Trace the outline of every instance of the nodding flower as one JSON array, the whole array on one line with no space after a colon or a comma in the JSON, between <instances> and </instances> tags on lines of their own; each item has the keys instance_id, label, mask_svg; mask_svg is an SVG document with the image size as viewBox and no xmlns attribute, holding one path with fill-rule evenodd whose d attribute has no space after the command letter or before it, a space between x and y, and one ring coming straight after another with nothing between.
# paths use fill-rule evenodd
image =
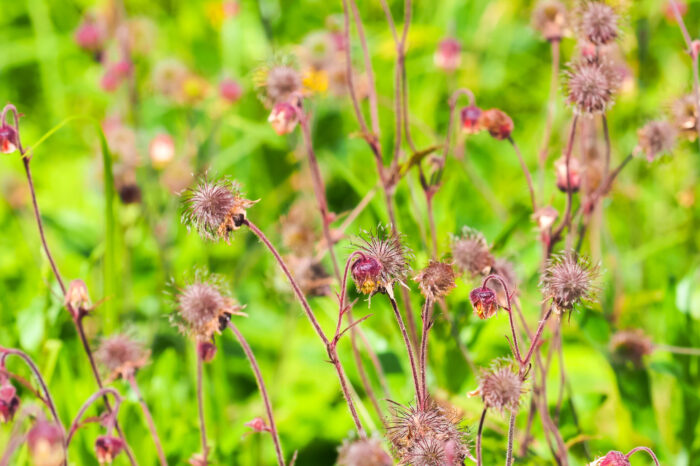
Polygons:
<instances>
[{"instance_id":1,"label":"nodding flower","mask_svg":"<svg viewBox=\"0 0 700 466\"><path fill-rule=\"evenodd\" d=\"M496 139L501 140L509 138L514 128L513 120L504 112L498 109L490 109L482 112L479 118L479 126L488 131L490 135Z\"/></svg>"},{"instance_id":2,"label":"nodding flower","mask_svg":"<svg viewBox=\"0 0 700 466\"><path fill-rule=\"evenodd\" d=\"M483 129L480 123L480 119L482 112L480 108L474 105L470 105L461 109L460 113L461 125L462 130L467 134L474 134L479 132Z\"/></svg>"},{"instance_id":3,"label":"nodding flower","mask_svg":"<svg viewBox=\"0 0 700 466\"><path fill-rule=\"evenodd\" d=\"M189 227L194 227L202 238L213 240L223 239L228 242L230 238L231 233L241 227L246 217L246 210L258 202L243 198L237 183L225 178L216 181L200 180L196 187L186 191L183 195L185 208L182 217L182 222Z\"/></svg>"},{"instance_id":4,"label":"nodding flower","mask_svg":"<svg viewBox=\"0 0 700 466\"><path fill-rule=\"evenodd\" d=\"M97 458L99 463L103 464L107 463L111 464L116 456L122 451L124 450L125 446L124 442L119 438L109 435L105 435L97 438L95 442L95 449Z\"/></svg>"},{"instance_id":5,"label":"nodding flower","mask_svg":"<svg viewBox=\"0 0 700 466\"><path fill-rule=\"evenodd\" d=\"M674 126L678 132L687 138L688 140L693 141L697 138L697 131L696 127L698 118L698 109L693 95L685 95L676 100L671 107L671 112Z\"/></svg>"},{"instance_id":6,"label":"nodding flower","mask_svg":"<svg viewBox=\"0 0 700 466\"><path fill-rule=\"evenodd\" d=\"M552 299L553 311L559 314L565 311L570 311L579 303L592 299L597 291L596 280L599 274L598 266L592 265L586 258L578 257L574 251L569 251L554 256L548 261L541 280L540 286L546 299Z\"/></svg>"},{"instance_id":7,"label":"nodding flower","mask_svg":"<svg viewBox=\"0 0 700 466\"><path fill-rule=\"evenodd\" d=\"M219 93L221 97L225 100L230 103L234 103L238 101L241 97L243 93L243 90L241 86L238 82L234 80L229 78L224 78L219 84Z\"/></svg>"},{"instance_id":8,"label":"nodding flower","mask_svg":"<svg viewBox=\"0 0 700 466\"><path fill-rule=\"evenodd\" d=\"M104 27L98 20L91 16L86 16L86 17L76 30L74 36L74 40L79 47L86 51L94 53L99 53L104 46L106 36L106 32Z\"/></svg>"},{"instance_id":9,"label":"nodding flower","mask_svg":"<svg viewBox=\"0 0 700 466\"><path fill-rule=\"evenodd\" d=\"M375 438L369 438L352 441L345 440L338 450L337 466L391 466L394 464L391 457L383 448L379 439Z\"/></svg>"},{"instance_id":10,"label":"nodding flower","mask_svg":"<svg viewBox=\"0 0 700 466\"><path fill-rule=\"evenodd\" d=\"M27 434L27 443L31 459L36 465L49 466L59 466L64 464L63 431L59 426L51 422L44 420L38 420L32 427Z\"/></svg>"},{"instance_id":11,"label":"nodding flower","mask_svg":"<svg viewBox=\"0 0 700 466\"><path fill-rule=\"evenodd\" d=\"M558 189L563 192L567 192L570 191L574 193L580 189L581 183L581 169L579 159L572 157L570 157L567 165L566 157L563 156L555 162L556 178L556 184Z\"/></svg>"},{"instance_id":12,"label":"nodding flower","mask_svg":"<svg viewBox=\"0 0 700 466\"><path fill-rule=\"evenodd\" d=\"M601 1L589 0L584 2L582 7L578 13L579 18L578 27L580 34L593 44L598 45L605 45L615 40L619 34L619 16L612 7Z\"/></svg>"},{"instance_id":13,"label":"nodding flower","mask_svg":"<svg viewBox=\"0 0 700 466\"><path fill-rule=\"evenodd\" d=\"M400 235L392 228L388 233L385 228L379 227L376 234L366 232L365 237L360 237L360 241L355 245L359 258L354 261L351 267L351 273L358 291L366 295L372 295L376 293L386 293L393 298L393 285L397 282L403 285L409 270L408 259L410 252L403 244Z\"/></svg>"},{"instance_id":14,"label":"nodding flower","mask_svg":"<svg viewBox=\"0 0 700 466\"><path fill-rule=\"evenodd\" d=\"M278 135L290 134L296 127L299 121L297 110L291 103L285 102L282 102L275 104L268 118L268 121Z\"/></svg>"},{"instance_id":15,"label":"nodding flower","mask_svg":"<svg viewBox=\"0 0 700 466\"><path fill-rule=\"evenodd\" d=\"M633 329L629 330L622 330L615 333L610 340L609 347L613 358L620 362L630 361L635 367L639 368L643 366L643 358L653 352L654 346L650 338L640 329Z\"/></svg>"},{"instance_id":16,"label":"nodding flower","mask_svg":"<svg viewBox=\"0 0 700 466\"><path fill-rule=\"evenodd\" d=\"M7 124L3 121L0 125L0 153L6 154L10 154L16 151L19 145L17 132L15 128Z\"/></svg>"},{"instance_id":17,"label":"nodding flower","mask_svg":"<svg viewBox=\"0 0 700 466\"><path fill-rule=\"evenodd\" d=\"M94 309L94 308L91 302L87 286L83 280L75 279L70 282L69 286L64 299L64 304L76 319L81 317Z\"/></svg>"},{"instance_id":18,"label":"nodding flower","mask_svg":"<svg viewBox=\"0 0 700 466\"><path fill-rule=\"evenodd\" d=\"M0 373L0 424L8 423L13 420L20 405L20 399L14 386L10 383L8 378L4 375Z\"/></svg>"},{"instance_id":19,"label":"nodding flower","mask_svg":"<svg viewBox=\"0 0 700 466\"><path fill-rule=\"evenodd\" d=\"M499 308L496 293L490 288L483 286L479 286L470 292L470 300L473 307L474 313L476 316L483 320L487 319L495 315Z\"/></svg>"},{"instance_id":20,"label":"nodding flower","mask_svg":"<svg viewBox=\"0 0 700 466\"><path fill-rule=\"evenodd\" d=\"M567 31L568 25L567 10L563 3L557 0L543 0L538 3L533 11L532 18L532 24L535 29L540 32L545 39L549 41L557 41L561 40Z\"/></svg>"}]
</instances>

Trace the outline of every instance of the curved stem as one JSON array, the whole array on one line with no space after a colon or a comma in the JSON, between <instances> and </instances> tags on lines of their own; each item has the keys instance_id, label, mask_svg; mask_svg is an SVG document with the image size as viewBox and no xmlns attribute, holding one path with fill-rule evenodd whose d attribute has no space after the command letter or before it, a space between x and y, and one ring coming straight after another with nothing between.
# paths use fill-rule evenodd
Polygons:
<instances>
[{"instance_id":1,"label":"curved stem","mask_svg":"<svg viewBox=\"0 0 700 466\"><path fill-rule=\"evenodd\" d=\"M203 361L201 357L197 356L197 396L198 410L200 429L200 435L204 465L208 465L208 457L209 449L207 445L207 439L204 413L203 392Z\"/></svg>"},{"instance_id":2,"label":"curved stem","mask_svg":"<svg viewBox=\"0 0 700 466\"><path fill-rule=\"evenodd\" d=\"M625 455L628 459L634 454L640 451L644 451L645 452L651 457L654 462L656 466L660 466L660 464L656 456L653 451L649 448L647 447L641 446L633 449L628 453Z\"/></svg>"},{"instance_id":3,"label":"curved stem","mask_svg":"<svg viewBox=\"0 0 700 466\"><path fill-rule=\"evenodd\" d=\"M700 348L695 348L674 346L668 345L658 344L660 345L654 344L654 350L662 351L666 351L674 354L696 356L700 356Z\"/></svg>"},{"instance_id":4,"label":"curved stem","mask_svg":"<svg viewBox=\"0 0 700 466\"><path fill-rule=\"evenodd\" d=\"M482 447L481 449L482 442L482 438L484 423L486 415L488 409L489 408L485 407L482 412L478 428L476 443L477 462L477 466L482 466L483 462L482 461Z\"/></svg>"},{"instance_id":5,"label":"curved stem","mask_svg":"<svg viewBox=\"0 0 700 466\"><path fill-rule=\"evenodd\" d=\"M66 447L69 446L75 433L80 427L80 422L84 415L86 410L99 399L105 397L110 394L115 398L115 404L113 410L109 411L111 417L113 415L112 426L115 421L118 413L122 398L116 389L109 387L100 388L100 389L88 398L82 406L73 421L68 432L65 443Z\"/></svg>"},{"instance_id":6,"label":"curved stem","mask_svg":"<svg viewBox=\"0 0 700 466\"><path fill-rule=\"evenodd\" d=\"M564 228L569 224L571 219L572 201L573 194L570 185L570 161L574 143L578 119L578 115L574 115L572 122L565 154L566 171L567 193L567 198L565 214L559 226L552 235L552 238L548 248L547 255L548 256L554 244L559 238Z\"/></svg>"},{"instance_id":7,"label":"curved stem","mask_svg":"<svg viewBox=\"0 0 700 466\"><path fill-rule=\"evenodd\" d=\"M511 295L506 282L499 274L491 274L484 279L482 283L482 288L485 289L489 280L497 280L501 285L503 287L506 298L507 305L506 309L508 313L512 336L513 340L513 344L515 352L515 356L518 362L522 363L521 355L519 346L518 339L512 312L511 299Z\"/></svg>"},{"instance_id":8,"label":"curved stem","mask_svg":"<svg viewBox=\"0 0 700 466\"><path fill-rule=\"evenodd\" d=\"M227 324L238 340L250 364L255 376L258 387L264 402L270 428L270 432L273 439L279 466L285 466L285 462L271 404L267 391L264 380L256 359L252 350L245 338L232 321Z\"/></svg>"},{"instance_id":9,"label":"curved stem","mask_svg":"<svg viewBox=\"0 0 700 466\"><path fill-rule=\"evenodd\" d=\"M421 387L422 397L419 401L423 407L427 404L428 396L426 379L427 365L427 358L428 336L429 331L432 326L432 322L433 304L430 299L426 298L422 313L422 320L423 324L421 338L421 345L420 349L419 362L421 381Z\"/></svg>"},{"instance_id":10,"label":"curved stem","mask_svg":"<svg viewBox=\"0 0 700 466\"><path fill-rule=\"evenodd\" d=\"M515 423L517 412L515 409L510 412L509 425L507 447L506 466L510 466L513 462L513 447L515 431Z\"/></svg>"},{"instance_id":11,"label":"curved stem","mask_svg":"<svg viewBox=\"0 0 700 466\"><path fill-rule=\"evenodd\" d=\"M523 158L520 150L518 146L512 137L508 136L508 140L511 144L515 151L522 169L527 181L529 192L533 210L533 214L537 209L534 187L531 174ZM568 171L568 164L567 169Z\"/></svg>"},{"instance_id":12,"label":"curved stem","mask_svg":"<svg viewBox=\"0 0 700 466\"><path fill-rule=\"evenodd\" d=\"M147 422L149 430L156 448L159 459L162 466L167 466L167 460L153 419L151 413L145 400L142 395L134 376L132 372L126 379L129 383L132 389L136 394Z\"/></svg>"},{"instance_id":13,"label":"curved stem","mask_svg":"<svg viewBox=\"0 0 700 466\"><path fill-rule=\"evenodd\" d=\"M408 354L412 373L416 396L417 403L420 405L423 398L419 381L413 347L410 340L402 317L395 299L389 296L390 301L396 317Z\"/></svg>"}]
</instances>

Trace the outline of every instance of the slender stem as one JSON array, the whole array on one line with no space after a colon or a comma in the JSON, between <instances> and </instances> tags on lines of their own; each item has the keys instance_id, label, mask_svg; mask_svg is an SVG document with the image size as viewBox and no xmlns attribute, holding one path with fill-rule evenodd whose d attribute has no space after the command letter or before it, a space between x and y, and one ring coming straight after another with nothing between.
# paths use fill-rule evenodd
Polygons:
<instances>
[{"instance_id":1,"label":"slender stem","mask_svg":"<svg viewBox=\"0 0 700 466\"><path fill-rule=\"evenodd\" d=\"M541 321L536 331L532 341L529 349L525 357L522 361L521 365L524 367L528 364L543 332L546 322L553 312L551 306Z\"/></svg>"},{"instance_id":2,"label":"slender stem","mask_svg":"<svg viewBox=\"0 0 700 466\"><path fill-rule=\"evenodd\" d=\"M437 234L435 222L434 218L434 214L432 200L433 196L426 191L425 192L426 197L427 211L429 220L429 224L431 235L431 247L432 245L431 258L433 259L437 259Z\"/></svg>"},{"instance_id":3,"label":"slender stem","mask_svg":"<svg viewBox=\"0 0 700 466\"><path fill-rule=\"evenodd\" d=\"M153 419L151 413L145 400L143 397L136 381L133 373L130 373L127 378L126 378L135 394L136 394L142 409L142 411L147 422L150 433L156 448L159 459L162 466L167 466L167 460Z\"/></svg>"},{"instance_id":4,"label":"slender stem","mask_svg":"<svg viewBox=\"0 0 700 466\"><path fill-rule=\"evenodd\" d=\"M578 115L574 115L572 122L565 154L567 191L567 198L565 214L559 226L555 232L553 232L551 242L548 248L547 255L548 256L554 243L559 239L562 231L570 222L571 218L572 202L572 198L573 194L570 185L570 162L576 131L577 124L579 116Z\"/></svg>"},{"instance_id":5,"label":"slender stem","mask_svg":"<svg viewBox=\"0 0 700 466\"><path fill-rule=\"evenodd\" d=\"M201 357L197 356L197 367L196 371L197 383L197 399L200 430L200 434L202 449L202 453L204 464L208 465L208 458L209 448L207 445L207 438L204 412L203 393L203 361Z\"/></svg>"},{"instance_id":6,"label":"slender stem","mask_svg":"<svg viewBox=\"0 0 700 466\"><path fill-rule=\"evenodd\" d=\"M512 313L511 296L510 291L504 279L499 274L491 274L484 279L482 283L482 288L486 289L489 280L495 280L499 282L503 288L506 299L506 309L508 313L512 336L516 359L520 363L522 362L516 330Z\"/></svg>"},{"instance_id":7,"label":"slender stem","mask_svg":"<svg viewBox=\"0 0 700 466\"><path fill-rule=\"evenodd\" d=\"M661 351L666 351L674 354L696 356L700 356L700 348L694 348L665 345L662 344L658 345L654 344L654 350Z\"/></svg>"},{"instance_id":8,"label":"slender stem","mask_svg":"<svg viewBox=\"0 0 700 466\"><path fill-rule=\"evenodd\" d=\"M550 45L552 60L552 71L550 85L550 89L547 107L546 124L540 152L540 169L543 169L548 156L548 148L551 136L554 112L556 107L556 97L558 88L559 76L560 46L560 40L555 39L550 41Z\"/></svg>"},{"instance_id":9,"label":"slender stem","mask_svg":"<svg viewBox=\"0 0 700 466\"><path fill-rule=\"evenodd\" d=\"M517 414L517 410L515 409L510 412L509 425L507 447L506 466L510 466L513 462L513 447L515 432L515 423Z\"/></svg>"},{"instance_id":10,"label":"slender stem","mask_svg":"<svg viewBox=\"0 0 700 466\"><path fill-rule=\"evenodd\" d=\"M518 146L512 137L508 136L508 140L513 147L516 153L522 169L527 181L533 212L537 211L537 207L534 187L531 174L523 158L520 150Z\"/></svg>"},{"instance_id":11,"label":"slender stem","mask_svg":"<svg viewBox=\"0 0 700 466\"><path fill-rule=\"evenodd\" d=\"M394 298L389 297L393 309L408 353L412 373L416 396L417 403L421 404L422 396L416 364L413 347L407 333L405 325L397 304Z\"/></svg>"},{"instance_id":12,"label":"slender stem","mask_svg":"<svg viewBox=\"0 0 700 466\"><path fill-rule=\"evenodd\" d=\"M89 397L82 406L73 421L68 432L65 443L66 447L69 446L74 435L80 427L80 423L87 409L99 399L106 397L109 393L114 397L115 401L114 409L110 411L110 416L114 416L111 422L116 422L116 417L118 413L122 398L116 389L109 387L100 388L100 389Z\"/></svg>"},{"instance_id":13,"label":"slender stem","mask_svg":"<svg viewBox=\"0 0 700 466\"><path fill-rule=\"evenodd\" d=\"M368 48L361 17L355 0L349 0L355 21L358 36L360 40L367 77L368 91L370 111L370 116L373 135L376 139L380 139L380 132L378 106L378 101L375 83L374 73ZM349 43L345 45L349 48Z\"/></svg>"},{"instance_id":14,"label":"slender stem","mask_svg":"<svg viewBox=\"0 0 700 466\"><path fill-rule=\"evenodd\" d=\"M420 349L419 362L421 381L422 398L419 402L424 408L428 398L427 385L426 381L427 365L427 358L428 336L429 331L432 326L433 302L427 297L422 312L422 320L423 324L421 338L421 345Z\"/></svg>"},{"instance_id":15,"label":"slender stem","mask_svg":"<svg viewBox=\"0 0 700 466\"><path fill-rule=\"evenodd\" d=\"M478 428L476 443L477 462L477 466L482 466L483 462L482 461L482 447L481 449L482 442L482 438L484 423L486 415L488 409L489 408L485 407L482 412Z\"/></svg>"},{"instance_id":16,"label":"slender stem","mask_svg":"<svg viewBox=\"0 0 700 466\"><path fill-rule=\"evenodd\" d=\"M605 150L604 180L608 174L610 169L611 157L611 144L607 116L604 114L602 114L602 123L604 136Z\"/></svg>"},{"instance_id":17,"label":"slender stem","mask_svg":"<svg viewBox=\"0 0 700 466\"><path fill-rule=\"evenodd\" d=\"M660 464L656 456L653 451L649 448L644 446L640 446L633 449L628 453L625 455L628 459L634 454L640 451L644 451L645 452L651 457L654 462L656 466L660 466Z\"/></svg>"},{"instance_id":18,"label":"slender stem","mask_svg":"<svg viewBox=\"0 0 700 466\"><path fill-rule=\"evenodd\" d=\"M235 335L239 342L250 364L255 376L258 387L264 402L269 424L271 436L272 436L279 465L285 466L285 462L271 404L263 377L253 352L247 341L243 335L233 323L232 321L229 321L228 326Z\"/></svg>"}]
</instances>

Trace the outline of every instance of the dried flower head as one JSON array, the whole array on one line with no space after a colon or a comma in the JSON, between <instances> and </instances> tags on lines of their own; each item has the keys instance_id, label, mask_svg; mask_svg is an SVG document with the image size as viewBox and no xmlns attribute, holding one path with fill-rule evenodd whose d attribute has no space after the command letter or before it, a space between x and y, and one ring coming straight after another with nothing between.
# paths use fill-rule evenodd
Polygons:
<instances>
[{"instance_id":1,"label":"dried flower head","mask_svg":"<svg viewBox=\"0 0 700 466\"><path fill-rule=\"evenodd\" d=\"M0 127L0 153L6 154L10 154L16 151L18 146L18 136L15 128L3 122Z\"/></svg>"},{"instance_id":2,"label":"dried flower head","mask_svg":"<svg viewBox=\"0 0 700 466\"><path fill-rule=\"evenodd\" d=\"M605 62L580 60L570 65L569 70L566 74L567 82L567 96L569 103L573 105L576 112L580 114L597 114L606 112L612 105L614 101L614 95L620 85L620 75Z\"/></svg>"},{"instance_id":3,"label":"dried flower head","mask_svg":"<svg viewBox=\"0 0 700 466\"><path fill-rule=\"evenodd\" d=\"M602 1L588 0L583 4L579 14L579 28L580 34L593 44L598 45L605 45L615 40L619 34L619 17L613 8Z\"/></svg>"},{"instance_id":4,"label":"dried flower head","mask_svg":"<svg viewBox=\"0 0 700 466\"><path fill-rule=\"evenodd\" d=\"M490 109L482 112L479 118L479 126L488 131L490 135L496 139L501 140L509 138L514 128L513 120L504 112L498 109Z\"/></svg>"},{"instance_id":5,"label":"dried flower head","mask_svg":"<svg viewBox=\"0 0 700 466\"><path fill-rule=\"evenodd\" d=\"M637 132L638 138L638 148L645 154L648 161L651 162L661 155L671 152L676 144L677 132L671 123L664 121L652 121L648 123Z\"/></svg>"},{"instance_id":6,"label":"dried flower head","mask_svg":"<svg viewBox=\"0 0 700 466\"><path fill-rule=\"evenodd\" d=\"M470 292L470 299L475 315L481 319L487 319L495 315L499 308L496 294L491 288L480 286Z\"/></svg>"},{"instance_id":7,"label":"dried flower head","mask_svg":"<svg viewBox=\"0 0 700 466\"><path fill-rule=\"evenodd\" d=\"M97 437L95 444L95 449L97 458L99 463L103 464L107 463L111 464L116 456L124 449L125 445L123 441L120 438L109 435Z\"/></svg>"},{"instance_id":8,"label":"dried flower head","mask_svg":"<svg viewBox=\"0 0 700 466\"><path fill-rule=\"evenodd\" d=\"M58 466L62 465L64 461L63 434L61 427L51 422L44 420L38 420L29 431L26 438L28 447L33 464L44 466Z\"/></svg>"},{"instance_id":9,"label":"dried flower head","mask_svg":"<svg viewBox=\"0 0 700 466\"><path fill-rule=\"evenodd\" d=\"M546 299L551 299L554 312L559 313L572 310L576 304L592 299L597 290L596 281L599 272L597 266L593 265L584 257L577 257L575 252L569 251L553 256L548 262L542 277L540 285Z\"/></svg>"},{"instance_id":10,"label":"dried flower head","mask_svg":"<svg viewBox=\"0 0 700 466\"><path fill-rule=\"evenodd\" d=\"M257 202L243 198L238 184L226 178L215 181L200 180L196 187L185 192L183 196L185 208L182 218L182 222L195 228L202 238L213 240L224 239L228 242L232 232L240 228L246 217L246 210Z\"/></svg>"},{"instance_id":11,"label":"dried flower head","mask_svg":"<svg viewBox=\"0 0 700 466\"><path fill-rule=\"evenodd\" d=\"M428 266L422 270L419 274L414 277L414 280L419 283L419 287L423 295L428 299L434 301L447 295L452 289L456 287L455 282L455 273L451 264L443 262L433 261L431 260Z\"/></svg>"},{"instance_id":12,"label":"dried flower head","mask_svg":"<svg viewBox=\"0 0 700 466\"><path fill-rule=\"evenodd\" d=\"M482 112L480 108L474 105L470 105L463 108L460 112L461 126L463 131L468 134L474 134L479 132L483 129L480 124L480 119Z\"/></svg>"},{"instance_id":13,"label":"dried flower head","mask_svg":"<svg viewBox=\"0 0 700 466\"><path fill-rule=\"evenodd\" d=\"M535 29L540 32L545 39L549 41L557 41L562 39L568 26L567 11L563 3L557 0L543 0L538 3L533 12L532 17L532 24Z\"/></svg>"},{"instance_id":14,"label":"dried flower head","mask_svg":"<svg viewBox=\"0 0 700 466\"><path fill-rule=\"evenodd\" d=\"M452 466L462 465L467 457L468 449L468 439L467 434L459 425L461 420L455 411L450 411L431 402L424 409L411 406L407 407L397 404L392 405L392 418L387 429L387 437L397 458L404 464L410 464Z\"/></svg>"},{"instance_id":15,"label":"dried flower head","mask_svg":"<svg viewBox=\"0 0 700 466\"><path fill-rule=\"evenodd\" d=\"M404 245L399 234L393 228L389 229L379 225L376 234L369 232L364 232L364 236L360 236L359 241L354 245L360 257L355 260L351 267L351 274L358 290L362 293L370 296L376 293L386 293L393 297L393 285L397 282L403 284L409 270L408 259L410 252Z\"/></svg>"},{"instance_id":16,"label":"dried flower head","mask_svg":"<svg viewBox=\"0 0 700 466\"><path fill-rule=\"evenodd\" d=\"M291 103L285 102L282 102L275 104L268 118L268 121L278 135L290 134L296 127L299 120L297 110Z\"/></svg>"},{"instance_id":17,"label":"dried flower head","mask_svg":"<svg viewBox=\"0 0 700 466\"><path fill-rule=\"evenodd\" d=\"M697 136L697 132L696 127L698 119L698 108L694 96L689 94L678 99L672 104L671 111L675 128L683 135L691 141L695 140Z\"/></svg>"},{"instance_id":18,"label":"dried flower head","mask_svg":"<svg viewBox=\"0 0 700 466\"><path fill-rule=\"evenodd\" d=\"M479 392L486 407L493 408L502 412L515 410L519 405L521 396L524 392L524 383L511 361L496 361L489 370L482 372L479 378Z\"/></svg>"},{"instance_id":19,"label":"dried flower head","mask_svg":"<svg viewBox=\"0 0 700 466\"><path fill-rule=\"evenodd\" d=\"M558 189L563 192L578 192L581 185L581 168L579 160L573 157L569 157L568 168L566 158L567 157L563 156L555 162L556 178L556 184Z\"/></svg>"},{"instance_id":20,"label":"dried flower head","mask_svg":"<svg viewBox=\"0 0 700 466\"><path fill-rule=\"evenodd\" d=\"M458 237L453 237L451 243L451 253L454 264L460 272L467 273L472 276L483 275L489 273L494 263L494 258L491 253L490 248L484 236L479 232L468 227L463 227L462 234Z\"/></svg>"},{"instance_id":21,"label":"dried flower head","mask_svg":"<svg viewBox=\"0 0 700 466\"><path fill-rule=\"evenodd\" d=\"M392 459L389 455L383 448L380 441L375 438L369 438L352 441L345 440L339 449L337 464L339 466L389 466L393 465Z\"/></svg>"},{"instance_id":22,"label":"dried flower head","mask_svg":"<svg viewBox=\"0 0 700 466\"><path fill-rule=\"evenodd\" d=\"M590 463L589 466L631 466L630 460L626 455L621 452L617 451L610 451L603 457L597 459Z\"/></svg>"},{"instance_id":23,"label":"dried flower head","mask_svg":"<svg viewBox=\"0 0 700 466\"><path fill-rule=\"evenodd\" d=\"M646 336L642 330L637 329L625 330L616 332L612 337L610 341L610 350L614 358L621 361L631 361L637 367L642 367L643 363L643 357L652 353L654 348L652 341Z\"/></svg>"},{"instance_id":24,"label":"dried flower head","mask_svg":"<svg viewBox=\"0 0 700 466\"><path fill-rule=\"evenodd\" d=\"M221 278L198 271L195 275L194 280L179 291L176 297L177 305L177 313L171 317L171 321L184 333L190 335L197 341L211 341L214 335L221 332L227 325L231 315L246 315L241 312L243 307L239 305L231 298L224 293Z\"/></svg>"},{"instance_id":25,"label":"dried flower head","mask_svg":"<svg viewBox=\"0 0 700 466\"><path fill-rule=\"evenodd\" d=\"M434 55L434 60L435 66L445 71L450 72L455 70L461 65L461 45L457 39L453 38L444 38L438 45L438 47Z\"/></svg>"},{"instance_id":26,"label":"dried flower head","mask_svg":"<svg viewBox=\"0 0 700 466\"><path fill-rule=\"evenodd\" d=\"M7 378L0 383L0 424L8 423L12 421L20 405L20 399L17 395L15 387L10 383ZM4 376L0 374L0 381Z\"/></svg>"},{"instance_id":27,"label":"dried flower head","mask_svg":"<svg viewBox=\"0 0 700 466\"><path fill-rule=\"evenodd\" d=\"M289 59L283 58L276 63L261 66L255 71L254 78L255 85L260 91L259 97L268 108L283 102L289 102L294 95L302 92L302 78L300 74L292 65Z\"/></svg>"},{"instance_id":28,"label":"dried flower head","mask_svg":"<svg viewBox=\"0 0 700 466\"><path fill-rule=\"evenodd\" d=\"M109 373L108 380L113 380L121 377L126 379L133 375L136 370L147 364L150 354L148 350L144 349L142 344L123 334L118 334L104 339L96 352L96 356L99 361Z\"/></svg>"}]
</instances>

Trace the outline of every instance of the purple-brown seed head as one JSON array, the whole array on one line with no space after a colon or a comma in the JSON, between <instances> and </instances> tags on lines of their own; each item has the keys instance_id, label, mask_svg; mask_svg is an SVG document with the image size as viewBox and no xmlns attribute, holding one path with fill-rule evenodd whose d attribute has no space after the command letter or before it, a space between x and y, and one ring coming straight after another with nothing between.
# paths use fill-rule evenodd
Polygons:
<instances>
[{"instance_id":1,"label":"purple-brown seed head","mask_svg":"<svg viewBox=\"0 0 700 466\"><path fill-rule=\"evenodd\" d=\"M470 292L470 299L475 315L481 319L487 319L495 315L499 308L496 294L491 288L479 286Z\"/></svg>"},{"instance_id":2,"label":"purple-brown seed head","mask_svg":"<svg viewBox=\"0 0 700 466\"><path fill-rule=\"evenodd\" d=\"M352 441L344 441L339 449L337 463L338 466L393 466L393 460L383 448L380 441L375 438L368 438Z\"/></svg>"},{"instance_id":3,"label":"purple-brown seed head","mask_svg":"<svg viewBox=\"0 0 700 466\"><path fill-rule=\"evenodd\" d=\"M671 152L675 145L677 137L677 132L673 125L666 121L652 121L648 123L637 132L638 138L638 147L646 156L647 159L650 163L660 156Z\"/></svg>"},{"instance_id":4,"label":"purple-brown seed head","mask_svg":"<svg viewBox=\"0 0 700 466\"><path fill-rule=\"evenodd\" d=\"M562 39L568 27L567 10L563 3L557 0L542 0L537 5L533 11L532 18L532 24L535 29L540 32L545 39L549 41L557 41Z\"/></svg>"},{"instance_id":5,"label":"purple-brown seed head","mask_svg":"<svg viewBox=\"0 0 700 466\"><path fill-rule=\"evenodd\" d=\"M45 466L58 466L62 465L64 460L63 437L63 431L58 425L44 420L39 420L33 426L27 434L26 438L30 456L34 464Z\"/></svg>"},{"instance_id":6,"label":"purple-brown seed head","mask_svg":"<svg viewBox=\"0 0 700 466\"><path fill-rule=\"evenodd\" d=\"M587 1L583 6L579 14L579 28L580 32L587 40L596 45L604 45L610 43L618 37L619 33L619 17L613 8L601 1Z\"/></svg>"},{"instance_id":7,"label":"purple-brown seed head","mask_svg":"<svg viewBox=\"0 0 700 466\"><path fill-rule=\"evenodd\" d=\"M97 459L100 464L110 463L111 464L116 456L125 448L125 444L120 438L109 435L97 437L95 444L95 450Z\"/></svg>"},{"instance_id":8,"label":"purple-brown seed head","mask_svg":"<svg viewBox=\"0 0 700 466\"><path fill-rule=\"evenodd\" d=\"M257 203L242 197L238 184L226 178L216 181L201 180L196 187L189 190L183 194L184 204L184 210L181 221L189 227L193 227L203 238L213 240L224 239L228 242L232 232L240 228L246 218L246 209Z\"/></svg>"},{"instance_id":9,"label":"purple-brown seed head","mask_svg":"<svg viewBox=\"0 0 700 466\"><path fill-rule=\"evenodd\" d=\"M569 103L573 105L575 111L579 114L597 114L606 112L612 105L614 101L614 95L620 85L620 75L606 63L601 62L581 60L570 65L569 70L566 74L567 80L567 96Z\"/></svg>"},{"instance_id":10,"label":"purple-brown seed head","mask_svg":"<svg viewBox=\"0 0 700 466\"><path fill-rule=\"evenodd\" d=\"M517 408L520 402L520 398L524 391L523 382L519 375L514 369L512 364L499 362L490 369L482 373L479 379L479 391L485 406L489 408L493 408L502 412L507 411L511 411Z\"/></svg>"},{"instance_id":11,"label":"purple-brown seed head","mask_svg":"<svg viewBox=\"0 0 700 466\"><path fill-rule=\"evenodd\" d=\"M393 296L393 286L395 282L403 283L409 270L408 259L410 252L403 244L398 233L391 229L390 231L380 226L375 234L366 232L355 245L356 249L361 255L351 266L352 276L358 290L363 294L372 295L378 292L385 292Z\"/></svg>"},{"instance_id":12,"label":"purple-brown seed head","mask_svg":"<svg viewBox=\"0 0 700 466\"><path fill-rule=\"evenodd\" d=\"M455 280L455 273L452 265L444 262L431 261L428 266L421 271L414 279L419 285L420 290L425 297L434 301L447 295L452 289L456 287Z\"/></svg>"},{"instance_id":13,"label":"purple-brown seed head","mask_svg":"<svg viewBox=\"0 0 700 466\"><path fill-rule=\"evenodd\" d=\"M513 120L504 112L498 109L490 109L482 112L479 118L479 127L480 127L488 131L491 136L498 140L503 140L509 138L514 128Z\"/></svg>"},{"instance_id":14,"label":"purple-brown seed head","mask_svg":"<svg viewBox=\"0 0 700 466\"><path fill-rule=\"evenodd\" d=\"M551 299L554 312L559 313L572 310L579 303L592 299L597 291L596 279L599 273L598 267L593 265L585 258L581 257L577 258L573 251L569 251L552 257L548 262L541 280L540 286L546 299Z\"/></svg>"},{"instance_id":15,"label":"purple-brown seed head","mask_svg":"<svg viewBox=\"0 0 700 466\"><path fill-rule=\"evenodd\" d=\"M101 364L107 371L111 380L121 377L125 379L133 375L135 371L147 364L150 354L150 352L144 348L142 344L133 340L129 336L122 334L117 334L103 340L96 352L96 357Z\"/></svg>"},{"instance_id":16,"label":"purple-brown seed head","mask_svg":"<svg viewBox=\"0 0 700 466\"><path fill-rule=\"evenodd\" d=\"M484 236L479 232L465 227L459 237L453 237L451 244L451 253L454 264L460 272L467 273L472 276L483 275L489 273L494 263L494 258L491 253L490 248Z\"/></svg>"},{"instance_id":17,"label":"purple-brown seed head","mask_svg":"<svg viewBox=\"0 0 700 466\"><path fill-rule=\"evenodd\" d=\"M614 358L621 362L630 361L635 367L643 367L643 358L653 352L654 346L649 337L645 335L643 331L639 329L625 330L616 332L612 337L609 344L611 353Z\"/></svg>"}]
</instances>

